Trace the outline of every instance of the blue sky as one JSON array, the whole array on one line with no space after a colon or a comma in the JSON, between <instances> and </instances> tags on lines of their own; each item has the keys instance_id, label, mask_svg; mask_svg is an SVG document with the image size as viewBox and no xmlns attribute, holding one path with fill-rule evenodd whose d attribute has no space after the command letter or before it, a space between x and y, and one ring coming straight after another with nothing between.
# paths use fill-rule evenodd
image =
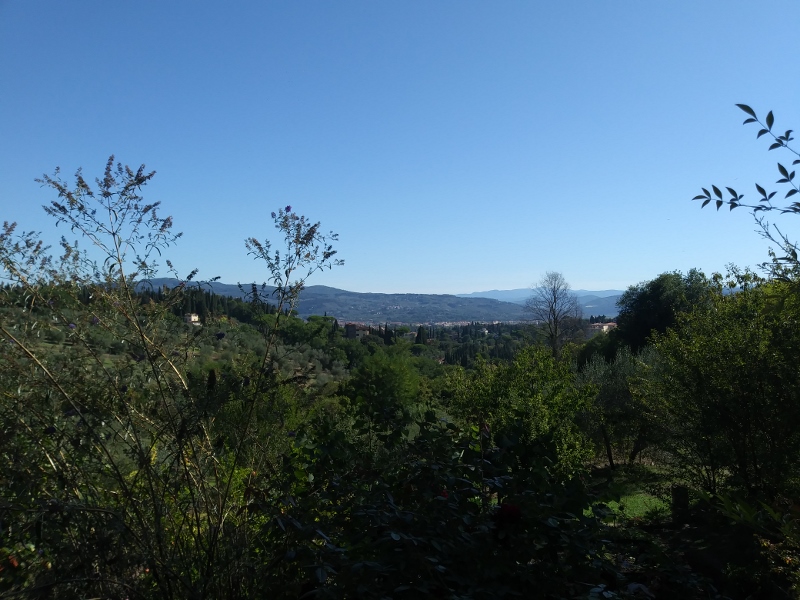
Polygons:
<instances>
[{"instance_id":1,"label":"blue sky","mask_svg":"<svg viewBox=\"0 0 800 600\"><path fill-rule=\"evenodd\" d=\"M774 109L777 129L800 128L800 86L795 29L800 20L797 0L750 2L725 1L403 2L294 2L182 0L137 2L0 0L0 218L49 234L52 229L40 207L55 197L33 180L59 166L67 176L82 166L87 176L101 175L107 156L158 171L145 196L160 201L184 236L170 256L182 273L198 266L201 277L220 276L225 283L266 279L265 270L246 256L244 238L277 238L268 213L286 204L340 234L339 253L347 265L308 281L355 291L453 293L528 287L547 270L560 270L576 289L620 289L671 270L723 270L726 264L755 265L767 258L768 244L756 234L752 216L743 210L717 213L690 200L703 185L732 185L754 200L754 182L773 184L777 159L733 104L748 103L761 114ZM791 216L775 218L790 235L798 229Z\"/></svg>"}]
</instances>

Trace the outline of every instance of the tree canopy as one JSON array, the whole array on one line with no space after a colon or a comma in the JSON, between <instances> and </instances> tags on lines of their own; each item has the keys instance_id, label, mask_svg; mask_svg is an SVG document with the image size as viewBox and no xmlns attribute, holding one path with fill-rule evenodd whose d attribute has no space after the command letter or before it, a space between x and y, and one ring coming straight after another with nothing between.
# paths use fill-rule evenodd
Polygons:
<instances>
[{"instance_id":1,"label":"tree canopy","mask_svg":"<svg viewBox=\"0 0 800 600\"><path fill-rule=\"evenodd\" d=\"M653 332L662 333L674 325L679 314L686 311L701 302L708 285L706 278L700 271L694 269L684 276L679 272L663 273L652 280L629 287L618 300L619 312L617 318L617 329L612 333L620 345L627 345L635 352L644 347Z\"/></svg>"}]
</instances>

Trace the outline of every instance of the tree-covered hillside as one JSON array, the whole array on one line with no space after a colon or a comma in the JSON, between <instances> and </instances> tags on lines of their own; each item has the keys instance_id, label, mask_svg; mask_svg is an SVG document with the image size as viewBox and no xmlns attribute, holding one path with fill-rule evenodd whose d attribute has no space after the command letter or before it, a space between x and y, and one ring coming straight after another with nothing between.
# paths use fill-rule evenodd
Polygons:
<instances>
[{"instance_id":1,"label":"tree-covered hillside","mask_svg":"<svg viewBox=\"0 0 800 600\"><path fill-rule=\"evenodd\" d=\"M387 322L413 324L423 323L466 322L476 321L485 322L501 321L506 322L521 321L524 317L521 306L512 303L482 298L462 298L451 295L358 293L329 287L312 285L305 288L295 308L299 316L306 318L313 315L331 315L343 321L378 324ZM243 298L252 290L252 284L241 286L221 283L217 281L199 283L200 288L213 292L218 295ZM155 287L174 287L180 281L169 278L156 278L146 284ZM274 287L268 286L262 290L268 296L274 293Z\"/></svg>"}]
</instances>

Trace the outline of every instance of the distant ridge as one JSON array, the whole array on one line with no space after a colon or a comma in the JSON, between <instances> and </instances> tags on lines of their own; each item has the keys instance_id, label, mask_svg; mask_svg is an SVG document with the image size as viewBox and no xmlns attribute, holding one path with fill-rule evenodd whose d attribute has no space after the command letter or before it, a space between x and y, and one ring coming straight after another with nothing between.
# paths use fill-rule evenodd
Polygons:
<instances>
[{"instance_id":1,"label":"distant ridge","mask_svg":"<svg viewBox=\"0 0 800 600\"><path fill-rule=\"evenodd\" d=\"M624 292L620 290L603 290L599 291L579 290L573 290L582 309L584 317L605 315L610 318L614 318L618 314L617 301ZM488 298L523 305L532 294L532 288L521 288L510 290L493 290L482 292L475 292L468 294L459 294L458 296L464 298Z\"/></svg>"},{"instance_id":2,"label":"distant ridge","mask_svg":"<svg viewBox=\"0 0 800 600\"><path fill-rule=\"evenodd\" d=\"M531 293L530 289L501 291L494 291L501 295L525 292L521 302L483 296L491 292L482 292L466 295L400 294L365 293L351 292L327 286L316 285L305 288L301 294L297 309L300 316L306 318L312 315L328 315L347 322L378 323L404 323L408 324L462 322L491 322L496 321L509 322L526 320L522 304ZM606 314L610 318L618 313L615 304L618 296L602 296L607 292L588 292L584 295L578 295L585 316ZM215 294L241 298L243 294L238 285L219 282L191 282ZM179 281L172 278L156 278L138 285L158 288L163 286L174 287ZM252 283L242 284L245 293L250 291ZM275 289L267 286L267 294Z\"/></svg>"},{"instance_id":3,"label":"distant ridge","mask_svg":"<svg viewBox=\"0 0 800 600\"><path fill-rule=\"evenodd\" d=\"M509 302L513 302L522 304L532 295L532 288L519 288L510 290L492 290L481 292L474 292L466 294L457 294L457 296L467 298L490 298ZM590 296L601 298L618 297L624 292L620 290L608 290L594 291L582 290L571 290L577 297Z\"/></svg>"}]
</instances>

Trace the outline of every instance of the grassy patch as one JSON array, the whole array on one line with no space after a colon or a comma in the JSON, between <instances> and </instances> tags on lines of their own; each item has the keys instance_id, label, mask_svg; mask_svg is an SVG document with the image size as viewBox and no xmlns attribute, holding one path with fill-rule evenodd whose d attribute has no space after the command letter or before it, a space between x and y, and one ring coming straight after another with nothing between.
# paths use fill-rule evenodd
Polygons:
<instances>
[{"instance_id":1,"label":"grassy patch","mask_svg":"<svg viewBox=\"0 0 800 600\"><path fill-rule=\"evenodd\" d=\"M668 491L672 481L666 472L658 468L639 465L621 466L612 471L607 468L592 470L591 484L606 513L606 520L614 522L631 520L636 521L660 520L669 516Z\"/></svg>"},{"instance_id":2,"label":"grassy patch","mask_svg":"<svg viewBox=\"0 0 800 600\"><path fill-rule=\"evenodd\" d=\"M646 492L633 493L621 497L619 501L610 501L606 504L616 517L620 519L641 520L653 520L666 518L669 514L669 505L662 499L651 495Z\"/></svg>"}]
</instances>

